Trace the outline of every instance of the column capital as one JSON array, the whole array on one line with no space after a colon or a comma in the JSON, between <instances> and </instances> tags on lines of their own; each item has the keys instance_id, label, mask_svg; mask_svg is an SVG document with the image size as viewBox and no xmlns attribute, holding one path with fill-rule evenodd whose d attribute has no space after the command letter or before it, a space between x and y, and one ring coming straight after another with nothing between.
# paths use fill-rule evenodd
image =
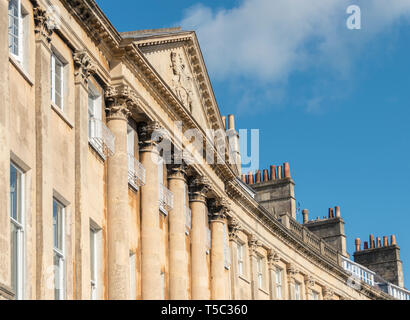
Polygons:
<instances>
[{"instance_id":1,"label":"column capital","mask_svg":"<svg viewBox=\"0 0 410 320\"><path fill-rule=\"evenodd\" d=\"M205 201L206 196L208 193L212 188L211 184L208 178L204 176L199 176L192 179L189 184L190 196L190 201L199 201L197 200Z\"/></svg>"},{"instance_id":2,"label":"column capital","mask_svg":"<svg viewBox=\"0 0 410 320\"><path fill-rule=\"evenodd\" d=\"M332 300L334 295L334 291L330 288L328 287L324 287L323 290L323 299L326 300Z\"/></svg>"},{"instance_id":3,"label":"column capital","mask_svg":"<svg viewBox=\"0 0 410 320\"><path fill-rule=\"evenodd\" d=\"M237 219L233 218L231 219L230 220L228 225L229 233L229 240L237 242L238 240L238 234L242 229L242 227L240 223Z\"/></svg>"},{"instance_id":4,"label":"column capital","mask_svg":"<svg viewBox=\"0 0 410 320\"><path fill-rule=\"evenodd\" d=\"M81 83L87 86L89 77L96 72L96 68L95 64L89 55L86 50L82 50L73 53L73 57L75 69L75 80L77 83Z\"/></svg>"},{"instance_id":5,"label":"column capital","mask_svg":"<svg viewBox=\"0 0 410 320\"><path fill-rule=\"evenodd\" d=\"M137 103L137 98L136 93L132 90L126 85L120 85L116 86L110 86L106 87L105 94L106 106L106 110L108 114L107 118L111 120L112 119L127 120L131 114L131 110Z\"/></svg>"},{"instance_id":6,"label":"column capital","mask_svg":"<svg viewBox=\"0 0 410 320\"><path fill-rule=\"evenodd\" d=\"M158 121L149 121L138 126L138 133L139 143L142 148L154 148L165 139L169 136L168 132L162 127Z\"/></svg>"},{"instance_id":7,"label":"column capital","mask_svg":"<svg viewBox=\"0 0 410 320\"><path fill-rule=\"evenodd\" d=\"M53 33L53 31L55 27L55 23L52 18L45 9L41 8L37 3L33 10L34 22L34 29L36 36L36 40L41 40L48 45L51 41L51 37Z\"/></svg>"},{"instance_id":8,"label":"column capital","mask_svg":"<svg viewBox=\"0 0 410 320\"><path fill-rule=\"evenodd\" d=\"M314 277L312 276L306 276L305 279L305 285L307 293L307 294L311 295L312 293L312 291L316 283L316 281Z\"/></svg>"},{"instance_id":9,"label":"column capital","mask_svg":"<svg viewBox=\"0 0 410 320\"><path fill-rule=\"evenodd\" d=\"M262 243L259 240L255 235L251 235L249 238L248 244L251 256L256 256L258 248L261 247L262 247Z\"/></svg>"},{"instance_id":10,"label":"column capital","mask_svg":"<svg viewBox=\"0 0 410 320\"><path fill-rule=\"evenodd\" d=\"M268 253L268 259L269 267L272 268L280 261L280 257L279 253L275 250L274 249L270 249Z\"/></svg>"},{"instance_id":11,"label":"column capital","mask_svg":"<svg viewBox=\"0 0 410 320\"><path fill-rule=\"evenodd\" d=\"M208 209L209 217L211 222L219 222L223 221L224 222L228 215L231 209L230 203L228 199L224 197L220 198L214 198L209 200L208 203Z\"/></svg>"},{"instance_id":12,"label":"column capital","mask_svg":"<svg viewBox=\"0 0 410 320\"><path fill-rule=\"evenodd\" d=\"M177 163L170 163L172 164L167 164L168 179L181 179L185 181L186 181L187 165L184 163L179 164Z\"/></svg>"},{"instance_id":13,"label":"column capital","mask_svg":"<svg viewBox=\"0 0 410 320\"><path fill-rule=\"evenodd\" d=\"M287 271L289 278L290 282L292 280L295 280L295 278L299 273L299 269L292 263L288 265Z\"/></svg>"}]
</instances>

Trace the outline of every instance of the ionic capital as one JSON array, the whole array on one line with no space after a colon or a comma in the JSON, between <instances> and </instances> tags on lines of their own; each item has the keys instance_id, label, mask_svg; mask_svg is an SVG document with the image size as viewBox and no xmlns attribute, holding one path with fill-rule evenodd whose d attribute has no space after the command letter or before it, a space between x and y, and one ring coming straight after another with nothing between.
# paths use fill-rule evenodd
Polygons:
<instances>
[{"instance_id":1,"label":"ionic capital","mask_svg":"<svg viewBox=\"0 0 410 320\"><path fill-rule=\"evenodd\" d=\"M92 74L96 72L96 67L94 63L89 55L86 51L87 50L81 50L83 51L78 51L73 54L73 58L76 71L75 70L75 74L76 82L82 82L83 84L87 84L89 78Z\"/></svg>"}]
</instances>

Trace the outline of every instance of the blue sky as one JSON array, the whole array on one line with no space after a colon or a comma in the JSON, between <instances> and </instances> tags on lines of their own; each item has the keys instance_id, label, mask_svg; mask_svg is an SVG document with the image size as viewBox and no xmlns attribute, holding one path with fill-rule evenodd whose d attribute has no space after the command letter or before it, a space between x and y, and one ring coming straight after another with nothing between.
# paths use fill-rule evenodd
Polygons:
<instances>
[{"instance_id":1,"label":"blue sky","mask_svg":"<svg viewBox=\"0 0 410 320\"><path fill-rule=\"evenodd\" d=\"M122 0L121 5L111 0L96 0L118 31L160 28L181 25L185 30L196 30L222 114L236 114L237 128L260 129L260 168L267 168L272 164L290 163L293 177L296 183L296 197L302 208L309 208L312 218L325 216L329 207L340 206L345 220L349 253L354 252L354 238L359 237L365 242L371 234L381 236L395 234L401 250L406 284L410 284L410 204L408 200L410 192L410 60L410 1L406 0L361 0L313 1L292 0L236 0L200 1L184 0L144 2L144 7L138 1ZM349 30L346 26L346 7L351 4L360 5L362 15L362 30Z\"/></svg>"}]
</instances>

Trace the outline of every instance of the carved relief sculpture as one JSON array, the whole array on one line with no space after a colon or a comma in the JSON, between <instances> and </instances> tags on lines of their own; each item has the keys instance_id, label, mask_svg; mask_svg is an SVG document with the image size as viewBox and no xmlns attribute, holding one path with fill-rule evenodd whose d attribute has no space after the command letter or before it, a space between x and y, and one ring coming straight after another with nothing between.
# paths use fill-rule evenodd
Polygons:
<instances>
[{"instance_id":1,"label":"carved relief sculpture","mask_svg":"<svg viewBox=\"0 0 410 320\"><path fill-rule=\"evenodd\" d=\"M171 66L173 73L172 85L172 89L183 104L191 113L192 111L192 100L193 92L192 88L193 80L188 71L186 66L183 61L181 55L171 51Z\"/></svg>"}]
</instances>

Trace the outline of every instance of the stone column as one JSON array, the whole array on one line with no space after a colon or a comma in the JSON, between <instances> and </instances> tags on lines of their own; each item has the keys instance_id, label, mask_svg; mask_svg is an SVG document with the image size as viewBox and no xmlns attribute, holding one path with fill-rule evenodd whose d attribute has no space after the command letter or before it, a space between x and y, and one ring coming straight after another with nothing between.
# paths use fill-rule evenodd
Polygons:
<instances>
[{"instance_id":1,"label":"stone column","mask_svg":"<svg viewBox=\"0 0 410 320\"><path fill-rule=\"evenodd\" d=\"M128 300L130 295L129 266L129 235L128 231L130 226L129 221L128 190L128 166L127 143L127 125L130 114L131 98L128 88L124 86L110 87L105 91L107 118L107 125L115 137L115 153L108 160L107 193L107 203L108 213L107 226L108 248L108 299L113 300Z\"/></svg>"},{"instance_id":2,"label":"stone column","mask_svg":"<svg viewBox=\"0 0 410 320\"><path fill-rule=\"evenodd\" d=\"M0 185L0 216L0 300L2 295L5 296L10 294L10 281L11 277L10 268L10 194L10 158L9 115L10 111L9 90L9 59L8 36L8 1L4 0L0 0L0 99L1 103L0 112L0 181L2 182Z\"/></svg>"},{"instance_id":3,"label":"stone column","mask_svg":"<svg viewBox=\"0 0 410 320\"><path fill-rule=\"evenodd\" d=\"M183 164L170 164L168 167L168 186L174 197L174 203L173 208L169 213L169 280L170 300L189 300L189 278L187 245L185 232L186 226L186 207L187 203L185 203L186 195L186 166Z\"/></svg>"},{"instance_id":4,"label":"stone column","mask_svg":"<svg viewBox=\"0 0 410 320\"><path fill-rule=\"evenodd\" d=\"M239 277L238 270L238 240L239 242L238 233L242 228L238 220L232 218L229 223L229 238L232 261L230 274L231 276L231 292L232 300L239 300L240 298L238 284L238 275Z\"/></svg>"},{"instance_id":5,"label":"stone column","mask_svg":"<svg viewBox=\"0 0 410 320\"><path fill-rule=\"evenodd\" d=\"M211 250L211 300L223 300L226 298L225 289L225 270L224 263L225 259L224 244L224 229L226 226L226 214L230 211L229 206L225 199L212 199L208 207L209 209L209 215L211 226L212 247Z\"/></svg>"},{"instance_id":6,"label":"stone column","mask_svg":"<svg viewBox=\"0 0 410 320\"><path fill-rule=\"evenodd\" d=\"M158 142L154 138L154 133L161 129L158 122L151 122L139 128L140 150L140 160L146 171L146 181L145 185L141 187L141 274L142 300L158 300L162 298L161 289L161 268L160 249L160 232L159 193L158 169L159 153L157 147Z\"/></svg>"},{"instance_id":7,"label":"stone column","mask_svg":"<svg viewBox=\"0 0 410 320\"><path fill-rule=\"evenodd\" d=\"M290 264L287 270L288 277L288 281L289 299L291 300L295 300L295 284L296 278L295 278L299 272L293 264Z\"/></svg>"},{"instance_id":8,"label":"stone column","mask_svg":"<svg viewBox=\"0 0 410 320\"><path fill-rule=\"evenodd\" d=\"M209 287L209 280L207 276L207 263L206 248L207 236L206 232L207 218L207 214L206 195L210 188L209 182L205 177L200 177L192 180L190 184L190 205L192 217L191 242L191 276L192 280L191 284L193 300L210 300Z\"/></svg>"},{"instance_id":9,"label":"stone column","mask_svg":"<svg viewBox=\"0 0 410 320\"><path fill-rule=\"evenodd\" d=\"M53 220L52 203L53 191L51 171L51 152L48 139L52 132L50 131L51 111L51 87L50 83L51 43L52 28L49 17L43 8L35 6L33 13L35 26L35 103L36 117L35 121L36 133L36 246L36 286L36 299L54 299L54 273L53 250Z\"/></svg>"},{"instance_id":10,"label":"stone column","mask_svg":"<svg viewBox=\"0 0 410 320\"><path fill-rule=\"evenodd\" d=\"M258 298L258 289L257 268L257 251L258 249L261 245L260 241L253 235L252 235L249 240L248 247L249 245L250 255L250 259L251 279L252 300L257 300Z\"/></svg>"},{"instance_id":11,"label":"stone column","mask_svg":"<svg viewBox=\"0 0 410 320\"><path fill-rule=\"evenodd\" d=\"M83 51L74 53L75 73L75 184L75 265L75 289L74 296L76 300L90 299L90 275L89 242L90 238L89 233L89 214L86 210L86 205L89 200L87 193L88 186L87 179L88 155L88 79L92 72L94 72L95 68L89 56L86 51Z\"/></svg>"}]
</instances>

